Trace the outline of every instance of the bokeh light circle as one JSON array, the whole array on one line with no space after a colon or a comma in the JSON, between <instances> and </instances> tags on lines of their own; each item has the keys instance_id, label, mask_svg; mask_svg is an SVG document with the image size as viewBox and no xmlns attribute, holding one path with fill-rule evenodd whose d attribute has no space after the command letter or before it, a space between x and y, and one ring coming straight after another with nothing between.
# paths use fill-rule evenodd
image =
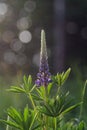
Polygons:
<instances>
[{"instance_id":1,"label":"bokeh light circle","mask_svg":"<svg viewBox=\"0 0 87 130\"><path fill-rule=\"evenodd\" d=\"M29 28L30 26L31 28L32 22L30 18L28 19L27 17L24 17L20 18L17 22L17 28L20 30L24 30Z\"/></svg>"},{"instance_id":2,"label":"bokeh light circle","mask_svg":"<svg viewBox=\"0 0 87 130\"><path fill-rule=\"evenodd\" d=\"M30 13L34 11L36 7L36 2L32 0L29 0L25 2L24 7L25 11L26 11Z\"/></svg>"},{"instance_id":3,"label":"bokeh light circle","mask_svg":"<svg viewBox=\"0 0 87 130\"><path fill-rule=\"evenodd\" d=\"M15 39L11 42L10 46L13 51L18 52L22 49L23 45L21 42L22 41L17 40L19 39Z\"/></svg>"},{"instance_id":4,"label":"bokeh light circle","mask_svg":"<svg viewBox=\"0 0 87 130\"><path fill-rule=\"evenodd\" d=\"M0 2L0 15L5 15L7 13L8 9L8 5L5 3Z\"/></svg>"},{"instance_id":5,"label":"bokeh light circle","mask_svg":"<svg viewBox=\"0 0 87 130\"><path fill-rule=\"evenodd\" d=\"M3 32L2 37L3 41L9 43L12 41L15 36L15 33L13 31L7 30L8 31Z\"/></svg>"},{"instance_id":6,"label":"bokeh light circle","mask_svg":"<svg viewBox=\"0 0 87 130\"><path fill-rule=\"evenodd\" d=\"M22 31L19 33L19 38L21 42L26 43L30 42L32 38L32 36L30 32L26 30Z\"/></svg>"},{"instance_id":7,"label":"bokeh light circle","mask_svg":"<svg viewBox=\"0 0 87 130\"><path fill-rule=\"evenodd\" d=\"M16 59L16 57L15 53L11 51L8 51L4 53L4 61L9 64L11 64L15 63Z\"/></svg>"}]
</instances>

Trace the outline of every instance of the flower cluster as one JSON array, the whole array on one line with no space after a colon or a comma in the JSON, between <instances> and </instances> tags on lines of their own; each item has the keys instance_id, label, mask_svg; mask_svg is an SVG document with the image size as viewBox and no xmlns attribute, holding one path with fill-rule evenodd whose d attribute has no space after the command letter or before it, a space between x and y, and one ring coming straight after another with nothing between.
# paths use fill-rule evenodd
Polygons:
<instances>
[{"instance_id":1,"label":"flower cluster","mask_svg":"<svg viewBox=\"0 0 87 130\"><path fill-rule=\"evenodd\" d=\"M49 71L48 59L47 54L47 50L45 38L45 34L44 30L42 30L41 35L41 49L40 58L40 62L39 73L37 75L37 81L36 79L35 83L38 87L43 86L45 86L45 88L48 84L49 83L51 82L51 73Z\"/></svg>"}]
</instances>

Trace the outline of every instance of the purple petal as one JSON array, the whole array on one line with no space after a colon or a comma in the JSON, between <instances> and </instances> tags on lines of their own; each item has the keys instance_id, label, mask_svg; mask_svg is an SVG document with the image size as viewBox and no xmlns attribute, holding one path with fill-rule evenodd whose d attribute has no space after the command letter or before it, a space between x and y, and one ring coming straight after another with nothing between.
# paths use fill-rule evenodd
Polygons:
<instances>
[{"instance_id":1,"label":"purple petal","mask_svg":"<svg viewBox=\"0 0 87 130\"><path fill-rule=\"evenodd\" d=\"M41 82L38 78L35 82L35 83L37 86L41 86Z\"/></svg>"}]
</instances>

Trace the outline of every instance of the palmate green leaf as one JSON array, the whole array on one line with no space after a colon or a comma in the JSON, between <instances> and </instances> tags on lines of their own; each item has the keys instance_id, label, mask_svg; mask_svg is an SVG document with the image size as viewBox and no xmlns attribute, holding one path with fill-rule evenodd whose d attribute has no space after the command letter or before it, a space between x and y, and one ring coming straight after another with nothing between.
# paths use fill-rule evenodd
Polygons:
<instances>
[{"instance_id":1,"label":"palmate green leaf","mask_svg":"<svg viewBox=\"0 0 87 130\"><path fill-rule=\"evenodd\" d=\"M24 74L23 79L23 81L25 89L27 88L27 78Z\"/></svg>"},{"instance_id":2,"label":"palmate green leaf","mask_svg":"<svg viewBox=\"0 0 87 130\"><path fill-rule=\"evenodd\" d=\"M52 83L49 83L47 87L47 92L49 96L52 86L53 86Z\"/></svg>"},{"instance_id":3,"label":"palmate green leaf","mask_svg":"<svg viewBox=\"0 0 87 130\"><path fill-rule=\"evenodd\" d=\"M23 117L23 121L22 122L23 126L23 130L33 130L33 126L37 127L36 126L38 125L39 128L39 126L37 122L36 124L37 120L36 121L37 116L37 112L34 110L28 108L28 105L26 105L25 109L24 107Z\"/></svg>"},{"instance_id":4,"label":"palmate green leaf","mask_svg":"<svg viewBox=\"0 0 87 130\"><path fill-rule=\"evenodd\" d=\"M8 119L10 120L0 120L2 122L12 127L16 128L20 130L34 130L40 127L41 126L39 122L37 120L37 114L38 114L36 110L29 109L27 104L26 107L25 107L23 112L19 111L18 112L15 108L11 107L7 110L7 113L10 118Z\"/></svg>"},{"instance_id":5,"label":"palmate green leaf","mask_svg":"<svg viewBox=\"0 0 87 130\"><path fill-rule=\"evenodd\" d=\"M34 126L37 126L39 124L35 122L37 122L36 118L37 116L37 112L33 111L32 112L32 121L29 128L30 130L34 128Z\"/></svg>"},{"instance_id":6,"label":"palmate green leaf","mask_svg":"<svg viewBox=\"0 0 87 130\"><path fill-rule=\"evenodd\" d=\"M46 88L43 86L39 87L41 88L36 88L37 94L40 98L41 99L43 99L43 101L46 97Z\"/></svg>"},{"instance_id":7,"label":"palmate green leaf","mask_svg":"<svg viewBox=\"0 0 87 130\"><path fill-rule=\"evenodd\" d=\"M24 109L23 118L24 116L23 120L24 118L24 122L28 122L27 121L29 117L29 109L27 104L26 107Z\"/></svg>"},{"instance_id":8,"label":"palmate green leaf","mask_svg":"<svg viewBox=\"0 0 87 130\"><path fill-rule=\"evenodd\" d=\"M57 81L58 79L58 85L61 86L62 86L62 75L61 74L57 74L57 79L58 77Z\"/></svg>"},{"instance_id":9,"label":"palmate green leaf","mask_svg":"<svg viewBox=\"0 0 87 130\"><path fill-rule=\"evenodd\" d=\"M22 87L16 86L11 86L11 88L6 91L9 91L17 93L25 93L26 92Z\"/></svg>"},{"instance_id":10,"label":"palmate green leaf","mask_svg":"<svg viewBox=\"0 0 87 130\"><path fill-rule=\"evenodd\" d=\"M51 113L51 112L47 106L43 106L45 107L38 107L38 111L48 116L53 117L54 117L53 113Z\"/></svg>"},{"instance_id":11,"label":"palmate green leaf","mask_svg":"<svg viewBox=\"0 0 87 130\"><path fill-rule=\"evenodd\" d=\"M52 77L52 79L55 85L55 82L59 87L63 85L69 76L70 72L71 72L71 68L69 68L66 72L58 73L57 74L57 75Z\"/></svg>"},{"instance_id":12,"label":"palmate green leaf","mask_svg":"<svg viewBox=\"0 0 87 130\"><path fill-rule=\"evenodd\" d=\"M10 118L11 116L11 120L12 119L17 123L21 125L22 125L23 118L21 112L16 110L15 108L11 107L7 109L7 113L9 116Z\"/></svg>"},{"instance_id":13,"label":"palmate green leaf","mask_svg":"<svg viewBox=\"0 0 87 130\"><path fill-rule=\"evenodd\" d=\"M31 93L32 96L34 100L39 101L43 101L43 98L42 97L37 95L33 93Z\"/></svg>"},{"instance_id":14,"label":"palmate green leaf","mask_svg":"<svg viewBox=\"0 0 87 130\"><path fill-rule=\"evenodd\" d=\"M69 68L64 74L63 72L62 79L62 86L68 78L71 71L71 68Z\"/></svg>"},{"instance_id":15,"label":"palmate green leaf","mask_svg":"<svg viewBox=\"0 0 87 130\"><path fill-rule=\"evenodd\" d=\"M25 90L28 91L32 88L33 84L32 86L32 78L30 74L27 78L24 74L23 81Z\"/></svg>"},{"instance_id":16,"label":"palmate green leaf","mask_svg":"<svg viewBox=\"0 0 87 130\"><path fill-rule=\"evenodd\" d=\"M28 77L28 81L27 81L30 86L32 86L32 78L30 74Z\"/></svg>"},{"instance_id":17,"label":"palmate green leaf","mask_svg":"<svg viewBox=\"0 0 87 130\"><path fill-rule=\"evenodd\" d=\"M63 123L65 124L61 126L60 129L61 130L76 130L76 126L71 122L67 122L69 123Z\"/></svg>"},{"instance_id":18,"label":"palmate green leaf","mask_svg":"<svg viewBox=\"0 0 87 130\"><path fill-rule=\"evenodd\" d=\"M34 117L34 115L32 111L28 108L28 105L26 105L25 109L24 107L23 118L23 126L24 130L26 129L27 130L29 129L31 124Z\"/></svg>"},{"instance_id":19,"label":"palmate green leaf","mask_svg":"<svg viewBox=\"0 0 87 130\"><path fill-rule=\"evenodd\" d=\"M41 125L41 124L36 124L32 129L32 130L36 130L42 126ZM39 129L39 130L40 130L41 129Z\"/></svg>"},{"instance_id":20,"label":"palmate green leaf","mask_svg":"<svg viewBox=\"0 0 87 130\"><path fill-rule=\"evenodd\" d=\"M41 89L36 88L36 90L39 96L40 96L41 98L42 94L40 90Z\"/></svg>"},{"instance_id":21,"label":"palmate green leaf","mask_svg":"<svg viewBox=\"0 0 87 130\"><path fill-rule=\"evenodd\" d=\"M30 90L31 90L33 86L32 79L31 75L30 74L27 78L24 74L23 81L23 86L26 92L30 92Z\"/></svg>"},{"instance_id":22,"label":"palmate green leaf","mask_svg":"<svg viewBox=\"0 0 87 130\"><path fill-rule=\"evenodd\" d=\"M60 130L86 130L85 126L85 122L83 121L76 123L74 122L76 121L71 121L64 123L60 128Z\"/></svg>"},{"instance_id":23,"label":"palmate green leaf","mask_svg":"<svg viewBox=\"0 0 87 130\"><path fill-rule=\"evenodd\" d=\"M82 104L82 102L81 102L79 103L78 103L69 107L63 111L62 111L61 115L64 115L70 111L76 108Z\"/></svg>"},{"instance_id":24,"label":"palmate green leaf","mask_svg":"<svg viewBox=\"0 0 87 130\"><path fill-rule=\"evenodd\" d=\"M0 120L0 122L1 122L7 125L14 127L18 129L23 130L21 126L16 123L12 121Z\"/></svg>"},{"instance_id":25,"label":"palmate green leaf","mask_svg":"<svg viewBox=\"0 0 87 130\"><path fill-rule=\"evenodd\" d=\"M43 101L44 105L43 103L42 106L39 107L39 111L42 113L44 113L44 114L49 116L52 117L57 117L62 115L63 116L72 110L81 105L81 103L76 104L72 106L70 106L70 101L68 101L66 100L67 94L61 97L59 96L57 96L55 100L54 98L48 100L48 101L44 103Z\"/></svg>"},{"instance_id":26,"label":"palmate green leaf","mask_svg":"<svg viewBox=\"0 0 87 130\"><path fill-rule=\"evenodd\" d=\"M49 99L51 100L47 102L46 101L44 105L39 107L39 111L42 113L44 113L44 114L49 116L52 117L57 117L59 114L62 106L61 105L58 101L57 102L55 98L55 100L53 99Z\"/></svg>"},{"instance_id":27,"label":"palmate green leaf","mask_svg":"<svg viewBox=\"0 0 87 130\"><path fill-rule=\"evenodd\" d=\"M43 86L42 86L38 89L40 89L41 95L43 98L46 96L46 88Z\"/></svg>"},{"instance_id":28,"label":"palmate green leaf","mask_svg":"<svg viewBox=\"0 0 87 130\"><path fill-rule=\"evenodd\" d=\"M82 120L79 124L78 129L79 130L85 130L85 124Z\"/></svg>"},{"instance_id":29,"label":"palmate green leaf","mask_svg":"<svg viewBox=\"0 0 87 130\"><path fill-rule=\"evenodd\" d=\"M22 85L18 86L11 86L10 89L7 90L12 92L19 93L23 93L27 94L30 93L35 89L36 85L33 85L32 80L32 78L30 74L27 78L24 74L23 81Z\"/></svg>"}]
</instances>

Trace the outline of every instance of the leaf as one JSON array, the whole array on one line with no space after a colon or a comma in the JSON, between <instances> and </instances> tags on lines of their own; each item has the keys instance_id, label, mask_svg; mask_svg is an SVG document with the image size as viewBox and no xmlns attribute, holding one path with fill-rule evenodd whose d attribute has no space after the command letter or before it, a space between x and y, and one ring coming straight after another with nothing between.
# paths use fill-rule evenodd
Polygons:
<instances>
[{"instance_id":1,"label":"leaf","mask_svg":"<svg viewBox=\"0 0 87 130\"><path fill-rule=\"evenodd\" d=\"M38 113L35 111L31 110L32 114L31 112L32 116L31 115L32 119L31 117L31 123L29 129L32 130L32 129L35 124L35 122L37 122L37 118L36 120L37 116ZM38 124L39 123L37 123L37 124Z\"/></svg>"},{"instance_id":2,"label":"leaf","mask_svg":"<svg viewBox=\"0 0 87 130\"><path fill-rule=\"evenodd\" d=\"M7 109L7 113L11 118L12 119L16 122L16 123L21 125L23 120L22 118L22 114L14 108L12 107L11 107Z\"/></svg>"},{"instance_id":3,"label":"leaf","mask_svg":"<svg viewBox=\"0 0 87 130\"><path fill-rule=\"evenodd\" d=\"M12 121L1 120L0 118L0 122L4 123L8 125L16 128L22 130L22 127L16 123Z\"/></svg>"},{"instance_id":4,"label":"leaf","mask_svg":"<svg viewBox=\"0 0 87 130\"><path fill-rule=\"evenodd\" d=\"M31 96L32 94L33 99L39 101L43 101L43 98L42 98L37 95L32 93Z\"/></svg>"},{"instance_id":5,"label":"leaf","mask_svg":"<svg viewBox=\"0 0 87 130\"><path fill-rule=\"evenodd\" d=\"M26 107L24 109L24 113L23 114L24 118L24 122L26 122L27 121L29 116L29 112L28 105L26 105Z\"/></svg>"},{"instance_id":6,"label":"leaf","mask_svg":"<svg viewBox=\"0 0 87 130\"><path fill-rule=\"evenodd\" d=\"M70 67L66 72L58 73L57 74L57 75L52 77L52 81L53 81L55 85L55 82L58 86L59 87L63 85L69 76L71 69Z\"/></svg>"},{"instance_id":7,"label":"leaf","mask_svg":"<svg viewBox=\"0 0 87 130\"><path fill-rule=\"evenodd\" d=\"M53 116L49 109L45 106L46 107L40 107L38 108L39 112L40 112L48 116L54 117Z\"/></svg>"},{"instance_id":8,"label":"leaf","mask_svg":"<svg viewBox=\"0 0 87 130\"><path fill-rule=\"evenodd\" d=\"M8 119L10 120L0 120L1 122L7 124L9 126L11 126L21 130L35 130L35 129L40 127L41 126L37 119L37 114L39 113L35 110L37 109L33 110L28 108L28 105L26 105L25 109L24 107L24 112L17 111L15 108L11 107L8 109L7 108L7 113L10 118Z\"/></svg>"},{"instance_id":9,"label":"leaf","mask_svg":"<svg viewBox=\"0 0 87 130\"><path fill-rule=\"evenodd\" d=\"M44 89L47 89L43 86L40 87L41 95L43 98L44 98L46 94L46 90Z\"/></svg>"},{"instance_id":10,"label":"leaf","mask_svg":"<svg viewBox=\"0 0 87 130\"><path fill-rule=\"evenodd\" d=\"M24 74L23 78L24 86L25 90L27 87L27 78Z\"/></svg>"},{"instance_id":11,"label":"leaf","mask_svg":"<svg viewBox=\"0 0 87 130\"><path fill-rule=\"evenodd\" d=\"M74 105L69 107L70 108L65 109L61 114L62 115L64 115L70 111L81 105L82 102L79 103Z\"/></svg>"},{"instance_id":12,"label":"leaf","mask_svg":"<svg viewBox=\"0 0 87 130\"><path fill-rule=\"evenodd\" d=\"M30 91L29 90L30 85L28 83L28 79L24 74L23 78L23 82L25 84L23 85L26 92Z\"/></svg>"},{"instance_id":13,"label":"leaf","mask_svg":"<svg viewBox=\"0 0 87 130\"><path fill-rule=\"evenodd\" d=\"M36 90L39 96L40 96L41 98L42 94L39 88L36 88Z\"/></svg>"},{"instance_id":14,"label":"leaf","mask_svg":"<svg viewBox=\"0 0 87 130\"><path fill-rule=\"evenodd\" d=\"M38 125L37 123L36 127L35 125L33 129L32 127L32 130L37 130L37 128L41 127L41 124Z\"/></svg>"},{"instance_id":15,"label":"leaf","mask_svg":"<svg viewBox=\"0 0 87 130\"><path fill-rule=\"evenodd\" d=\"M63 85L69 76L70 72L71 72L71 68L69 68L64 74L63 72L62 81L62 85Z\"/></svg>"},{"instance_id":16,"label":"leaf","mask_svg":"<svg viewBox=\"0 0 87 130\"><path fill-rule=\"evenodd\" d=\"M29 75L28 79L24 74L23 80L23 84L19 86L11 86L10 90L9 88L8 91L18 93L23 93L27 94L32 92L35 88L37 86L34 85L33 87L32 81L32 77Z\"/></svg>"},{"instance_id":17,"label":"leaf","mask_svg":"<svg viewBox=\"0 0 87 130\"><path fill-rule=\"evenodd\" d=\"M39 87L41 88L36 88L36 90L38 94L38 95L41 99L45 99L46 98L45 94L46 96L46 91L44 86Z\"/></svg>"},{"instance_id":18,"label":"leaf","mask_svg":"<svg viewBox=\"0 0 87 130\"><path fill-rule=\"evenodd\" d=\"M49 83L47 87L48 94L49 96L52 86L53 86L52 83Z\"/></svg>"},{"instance_id":19,"label":"leaf","mask_svg":"<svg viewBox=\"0 0 87 130\"><path fill-rule=\"evenodd\" d=\"M55 80L59 87L61 86L62 80L61 75L62 74L58 73L57 74L55 77L56 80Z\"/></svg>"},{"instance_id":20,"label":"leaf","mask_svg":"<svg viewBox=\"0 0 87 130\"><path fill-rule=\"evenodd\" d=\"M6 91L8 91L18 93L25 93L25 90L23 88L16 86L11 86L11 88Z\"/></svg>"},{"instance_id":21,"label":"leaf","mask_svg":"<svg viewBox=\"0 0 87 130\"><path fill-rule=\"evenodd\" d=\"M85 99L84 101L85 97L87 84L87 80L86 80L83 88L81 96L81 100L83 103L80 107L80 113L79 118L81 119L83 117L84 105Z\"/></svg>"},{"instance_id":22,"label":"leaf","mask_svg":"<svg viewBox=\"0 0 87 130\"><path fill-rule=\"evenodd\" d=\"M32 85L32 78L30 74L28 77L28 84L31 85Z\"/></svg>"},{"instance_id":23,"label":"leaf","mask_svg":"<svg viewBox=\"0 0 87 130\"><path fill-rule=\"evenodd\" d=\"M36 88L36 85L35 85L31 88L30 93Z\"/></svg>"},{"instance_id":24,"label":"leaf","mask_svg":"<svg viewBox=\"0 0 87 130\"><path fill-rule=\"evenodd\" d=\"M84 130L85 128L85 124L82 120L79 124L79 130Z\"/></svg>"}]
</instances>

